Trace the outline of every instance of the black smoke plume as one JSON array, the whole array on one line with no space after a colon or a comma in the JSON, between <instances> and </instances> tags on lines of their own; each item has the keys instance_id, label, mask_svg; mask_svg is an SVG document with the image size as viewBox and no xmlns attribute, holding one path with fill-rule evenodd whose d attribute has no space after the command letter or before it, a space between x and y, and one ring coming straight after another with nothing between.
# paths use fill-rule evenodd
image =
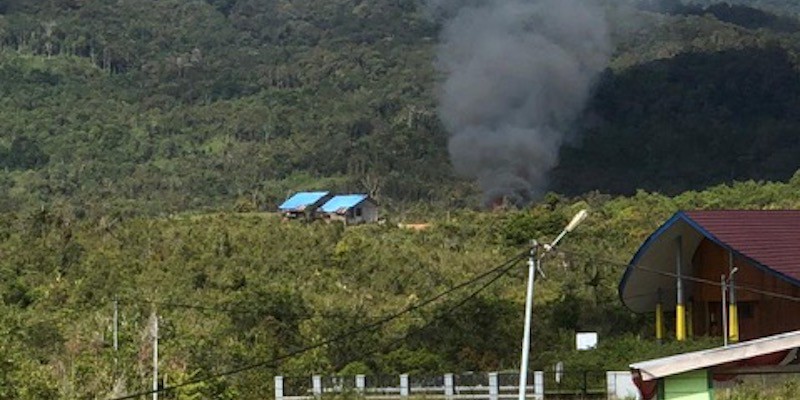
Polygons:
<instances>
[{"instance_id":1,"label":"black smoke plume","mask_svg":"<svg viewBox=\"0 0 800 400\"><path fill-rule=\"evenodd\" d=\"M612 49L609 28L603 8L591 0L494 0L440 1L433 4L445 18L436 61L437 69L445 76L439 91L439 113L450 134L449 150L455 170L477 181L488 202L501 197L519 205L534 200L546 190L548 172L557 164L559 148L569 136L571 127L583 109L595 80L608 64Z\"/></svg>"}]
</instances>

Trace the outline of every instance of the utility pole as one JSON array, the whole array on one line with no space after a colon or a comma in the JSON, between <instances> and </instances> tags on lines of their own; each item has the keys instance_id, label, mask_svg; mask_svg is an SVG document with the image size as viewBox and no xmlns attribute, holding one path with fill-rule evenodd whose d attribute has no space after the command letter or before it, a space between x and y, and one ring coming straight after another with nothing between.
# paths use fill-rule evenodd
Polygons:
<instances>
[{"instance_id":1,"label":"utility pole","mask_svg":"<svg viewBox=\"0 0 800 400\"><path fill-rule=\"evenodd\" d=\"M724 347L728 347L728 333L727 306L726 302L727 292L727 287L725 278L724 273L721 277L721 294L722 330L723 339Z\"/></svg>"},{"instance_id":2,"label":"utility pole","mask_svg":"<svg viewBox=\"0 0 800 400\"><path fill-rule=\"evenodd\" d=\"M118 341L118 336L119 314L118 307L119 303L118 298L115 294L113 305L113 339L114 361L114 374L113 378L116 379L118 372L118 348L119 350Z\"/></svg>"},{"instance_id":3,"label":"utility pole","mask_svg":"<svg viewBox=\"0 0 800 400\"><path fill-rule=\"evenodd\" d=\"M729 318L728 322L729 326L728 330L729 340L734 343L738 343L739 339L738 305L737 307L734 274L738 271L738 267L734 267L733 252L729 251L729 262L728 285L729 295L728 299L729 301L728 308Z\"/></svg>"},{"instance_id":4,"label":"utility pole","mask_svg":"<svg viewBox=\"0 0 800 400\"><path fill-rule=\"evenodd\" d=\"M118 305L118 299L116 295L113 304L114 308L113 313L113 348L115 352L115 364L117 363L118 341L118 325L119 321L118 320L119 316Z\"/></svg>"},{"instance_id":5,"label":"utility pole","mask_svg":"<svg viewBox=\"0 0 800 400\"><path fill-rule=\"evenodd\" d=\"M152 328L153 350L153 393L152 400L158 400L158 333L158 316L155 308L154 307L151 315L152 323Z\"/></svg>"}]
</instances>

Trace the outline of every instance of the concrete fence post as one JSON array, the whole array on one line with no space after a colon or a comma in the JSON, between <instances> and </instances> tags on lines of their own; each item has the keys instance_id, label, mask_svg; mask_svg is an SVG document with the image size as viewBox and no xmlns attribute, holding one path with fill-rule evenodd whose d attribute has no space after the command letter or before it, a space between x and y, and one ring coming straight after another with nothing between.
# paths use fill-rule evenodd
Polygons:
<instances>
[{"instance_id":1,"label":"concrete fence post","mask_svg":"<svg viewBox=\"0 0 800 400\"><path fill-rule=\"evenodd\" d=\"M312 392L315 397L321 397L322 395L323 390L322 385L322 377L319 375L313 375L312 378Z\"/></svg>"},{"instance_id":2,"label":"concrete fence post","mask_svg":"<svg viewBox=\"0 0 800 400\"><path fill-rule=\"evenodd\" d=\"M617 394L616 385L616 373L609 371L606 372L607 394L607 400L616 400L616 392Z\"/></svg>"},{"instance_id":3,"label":"concrete fence post","mask_svg":"<svg viewBox=\"0 0 800 400\"><path fill-rule=\"evenodd\" d=\"M454 396L454 377L452 373L449 373L444 375L444 382L445 398L448 400L452 400Z\"/></svg>"},{"instance_id":4,"label":"concrete fence post","mask_svg":"<svg viewBox=\"0 0 800 400\"><path fill-rule=\"evenodd\" d=\"M630 397L639 399L640 395L632 380L630 372L626 371L606 371L606 382L607 400L616 400ZM528 399L539 400L544 400L545 391L544 378L544 371L533 371L533 392L528 391ZM488 372L488 400L500 400L500 385L498 372ZM444 374L444 399L449 400L454 400L457 390L453 373ZM285 376L274 376L274 394L275 400L286 400ZM410 379L408 374L401 374L399 378L399 398L409 399L411 395ZM319 399L325 391L321 375L312 375L312 395ZM360 374L355 376L355 390L362 395L366 395L366 375ZM334 386L330 389L342 391L344 382L340 379L334 381ZM478 386L472 390L479 390Z\"/></svg>"},{"instance_id":5,"label":"concrete fence post","mask_svg":"<svg viewBox=\"0 0 800 400\"><path fill-rule=\"evenodd\" d=\"M362 374L360 374L355 376L355 384L357 392L361 393L361 394L365 393L366 381L366 376Z\"/></svg>"},{"instance_id":6,"label":"concrete fence post","mask_svg":"<svg viewBox=\"0 0 800 400\"><path fill-rule=\"evenodd\" d=\"M284 395L284 390L283 386L284 384L283 380L284 380L283 376L275 376L274 379L274 387L275 399L278 400L282 400Z\"/></svg>"},{"instance_id":7,"label":"concrete fence post","mask_svg":"<svg viewBox=\"0 0 800 400\"><path fill-rule=\"evenodd\" d=\"M499 400L499 381L497 372L492 372L488 374L489 384L489 400Z\"/></svg>"},{"instance_id":8,"label":"concrete fence post","mask_svg":"<svg viewBox=\"0 0 800 400\"><path fill-rule=\"evenodd\" d=\"M409 378L408 374L401 374L400 377L400 396L405 398L409 396Z\"/></svg>"},{"instance_id":9,"label":"concrete fence post","mask_svg":"<svg viewBox=\"0 0 800 400\"><path fill-rule=\"evenodd\" d=\"M534 396L534 399L539 400L544 400L544 373L541 371L534 371L534 388L533 392Z\"/></svg>"},{"instance_id":10,"label":"concrete fence post","mask_svg":"<svg viewBox=\"0 0 800 400\"><path fill-rule=\"evenodd\" d=\"M628 371L610 371L606 372L608 400L626 399L630 398L640 400L641 396L638 389L633 381L632 374Z\"/></svg>"}]
</instances>

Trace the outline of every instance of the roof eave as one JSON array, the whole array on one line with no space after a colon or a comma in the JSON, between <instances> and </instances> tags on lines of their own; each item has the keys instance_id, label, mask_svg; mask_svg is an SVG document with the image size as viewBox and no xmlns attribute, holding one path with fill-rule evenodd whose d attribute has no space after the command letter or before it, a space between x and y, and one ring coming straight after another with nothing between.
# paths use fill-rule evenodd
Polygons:
<instances>
[{"instance_id":1,"label":"roof eave","mask_svg":"<svg viewBox=\"0 0 800 400\"><path fill-rule=\"evenodd\" d=\"M636 363L630 365L631 370L638 371L643 381L649 381L687 372L721 365L735 361L744 360L775 353L800 347L800 330L776 335L730 345L726 347L720 347L681 354L663 358Z\"/></svg>"}]
</instances>

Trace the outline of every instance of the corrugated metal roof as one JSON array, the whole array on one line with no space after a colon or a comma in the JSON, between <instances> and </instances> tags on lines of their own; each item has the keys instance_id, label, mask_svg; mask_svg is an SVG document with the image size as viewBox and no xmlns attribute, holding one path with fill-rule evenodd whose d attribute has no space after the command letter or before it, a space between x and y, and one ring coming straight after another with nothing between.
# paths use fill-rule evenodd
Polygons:
<instances>
[{"instance_id":1,"label":"corrugated metal roof","mask_svg":"<svg viewBox=\"0 0 800 400\"><path fill-rule=\"evenodd\" d=\"M648 381L691 371L728 365L735 362L754 359L763 356L775 354L779 356L778 363L784 356L783 351L794 349L800 347L800 331L794 331L730 345L729 346L691 352L633 364L629 365L631 369L639 372L643 381Z\"/></svg>"},{"instance_id":2,"label":"corrugated metal roof","mask_svg":"<svg viewBox=\"0 0 800 400\"><path fill-rule=\"evenodd\" d=\"M301 210L310 205L317 203L329 194L326 190L321 192L299 192L293 195L280 205L279 209L283 211Z\"/></svg>"},{"instance_id":3,"label":"corrugated metal roof","mask_svg":"<svg viewBox=\"0 0 800 400\"><path fill-rule=\"evenodd\" d=\"M356 206L369 197L364 194L352 194L350 195L339 195L335 196L322 205L321 209L323 212L330 213L338 212L342 210L346 210Z\"/></svg>"},{"instance_id":4,"label":"corrugated metal roof","mask_svg":"<svg viewBox=\"0 0 800 400\"><path fill-rule=\"evenodd\" d=\"M779 273L800 281L800 210L724 210L720 211L691 211L685 213L688 217L699 225L719 242L762 265Z\"/></svg>"}]
</instances>

